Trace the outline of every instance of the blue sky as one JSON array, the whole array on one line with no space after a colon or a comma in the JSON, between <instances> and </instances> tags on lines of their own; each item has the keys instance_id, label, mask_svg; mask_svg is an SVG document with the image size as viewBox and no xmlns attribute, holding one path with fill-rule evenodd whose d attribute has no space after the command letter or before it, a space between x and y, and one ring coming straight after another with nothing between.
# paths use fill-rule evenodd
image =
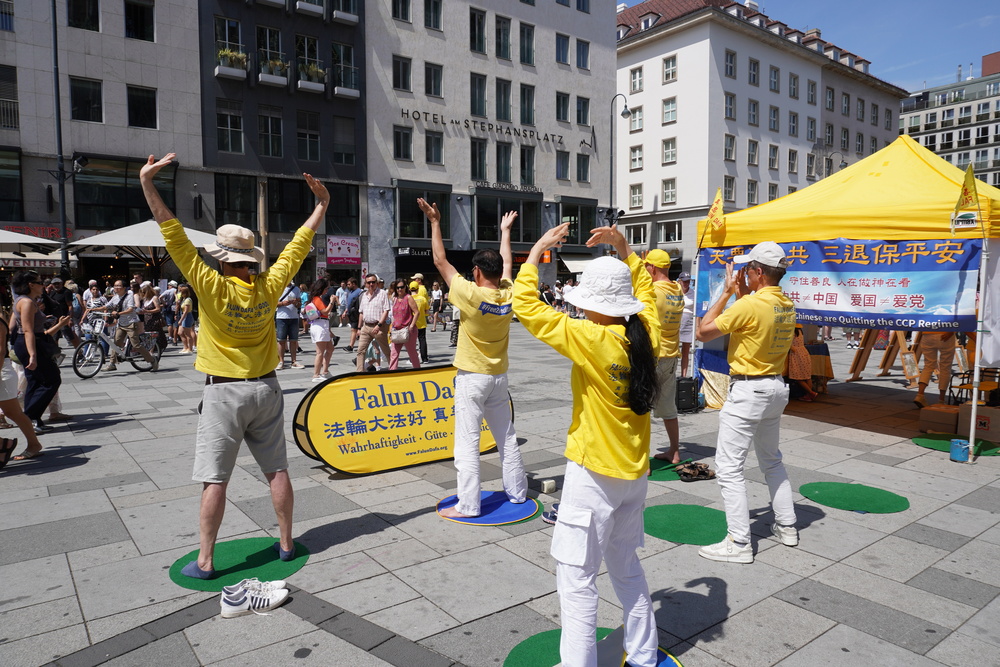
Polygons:
<instances>
[{"instance_id":1,"label":"blue sky","mask_svg":"<svg viewBox=\"0 0 1000 667\"><path fill-rule=\"evenodd\" d=\"M871 73L910 92L956 81L958 65L962 66L963 78L968 76L970 62L974 65L975 76L981 76L981 56L1000 50L1000 3L992 0L951 0L947 2L931 2L927 0L840 0L836 2L820 2L816 0L759 0L760 10L771 18L803 31L813 27L821 29L823 39L871 61ZM630 5L640 4L635 0L627 0Z\"/></svg>"}]
</instances>

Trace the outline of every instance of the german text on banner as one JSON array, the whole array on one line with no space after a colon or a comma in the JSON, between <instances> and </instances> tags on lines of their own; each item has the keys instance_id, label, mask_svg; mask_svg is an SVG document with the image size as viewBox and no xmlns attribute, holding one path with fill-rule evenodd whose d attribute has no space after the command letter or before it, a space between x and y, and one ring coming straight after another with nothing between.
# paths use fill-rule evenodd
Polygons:
<instances>
[{"instance_id":1,"label":"german text on banner","mask_svg":"<svg viewBox=\"0 0 1000 667\"><path fill-rule=\"evenodd\" d=\"M454 382L457 369L449 365L416 370L369 373L351 373L333 378L314 388L303 398L296 410L293 426L295 442L304 454L344 473L367 474L452 458L454 441ZM480 451L484 452L496 446L485 420L481 426Z\"/></svg>"},{"instance_id":2,"label":"german text on banner","mask_svg":"<svg viewBox=\"0 0 1000 667\"><path fill-rule=\"evenodd\" d=\"M786 254L788 268L780 286L795 304L799 322L848 327L932 331L974 331L976 326L975 297L982 242L978 240L952 239L908 241L853 240L840 238L822 241L780 243ZM749 252L751 246L712 248L700 251L696 313L701 317L721 294L725 278L725 266L734 254Z\"/></svg>"}]
</instances>

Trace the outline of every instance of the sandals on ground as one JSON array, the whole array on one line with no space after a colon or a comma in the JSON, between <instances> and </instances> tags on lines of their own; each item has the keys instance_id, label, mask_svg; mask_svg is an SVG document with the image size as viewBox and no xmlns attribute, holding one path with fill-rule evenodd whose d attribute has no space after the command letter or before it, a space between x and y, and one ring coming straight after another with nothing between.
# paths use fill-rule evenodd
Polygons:
<instances>
[{"instance_id":1,"label":"sandals on ground","mask_svg":"<svg viewBox=\"0 0 1000 667\"><path fill-rule=\"evenodd\" d=\"M709 480L715 478L715 472L711 470L707 464L698 462L693 462L676 467L675 470L682 481L689 482L704 480Z\"/></svg>"}]
</instances>

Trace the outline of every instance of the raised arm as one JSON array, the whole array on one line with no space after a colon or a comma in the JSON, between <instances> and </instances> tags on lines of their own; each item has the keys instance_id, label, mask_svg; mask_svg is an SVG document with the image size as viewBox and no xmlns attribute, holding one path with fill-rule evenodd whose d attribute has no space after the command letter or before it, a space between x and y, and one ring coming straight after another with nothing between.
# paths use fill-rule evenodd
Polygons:
<instances>
[{"instance_id":1,"label":"raised arm","mask_svg":"<svg viewBox=\"0 0 1000 667\"><path fill-rule=\"evenodd\" d=\"M500 227L501 234L500 243L500 254L503 262L502 279L509 280L513 280L513 257L510 238L512 225L518 214L514 211L509 211L503 215Z\"/></svg>"},{"instance_id":2,"label":"raised arm","mask_svg":"<svg viewBox=\"0 0 1000 667\"><path fill-rule=\"evenodd\" d=\"M447 260L440 225L441 215L436 203L430 204L422 198L418 198L417 203L421 210L431 223L433 260L436 268L441 275L446 284L450 286L453 279L458 273L454 266Z\"/></svg>"},{"instance_id":3,"label":"raised arm","mask_svg":"<svg viewBox=\"0 0 1000 667\"><path fill-rule=\"evenodd\" d=\"M302 225L317 233L321 224L325 218L326 212L329 205L330 195L325 185L307 173L302 174L317 200L314 210Z\"/></svg>"},{"instance_id":4,"label":"raised arm","mask_svg":"<svg viewBox=\"0 0 1000 667\"><path fill-rule=\"evenodd\" d=\"M176 153L169 153L157 161L153 155L148 155L147 164L140 169L140 183L148 205L157 223L162 224L176 217L163 201L153 182L155 175L164 167L170 164L176 157Z\"/></svg>"},{"instance_id":5,"label":"raised arm","mask_svg":"<svg viewBox=\"0 0 1000 667\"><path fill-rule=\"evenodd\" d=\"M625 238L618 229L617 224L614 225L602 227L591 230L591 235L586 244L588 248L603 243L611 244L615 249L620 260L625 261L627 257L633 253Z\"/></svg>"}]
</instances>

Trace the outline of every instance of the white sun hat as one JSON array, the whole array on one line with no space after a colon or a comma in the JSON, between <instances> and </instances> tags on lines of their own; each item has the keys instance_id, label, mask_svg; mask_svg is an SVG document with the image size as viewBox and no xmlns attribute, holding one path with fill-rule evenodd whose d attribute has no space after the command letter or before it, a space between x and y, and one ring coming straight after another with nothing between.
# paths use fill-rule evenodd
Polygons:
<instances>
[{"instance_id":1,"label":"white sun hat","mask_svg":"<svg viewBox=\"0 0 1000 667\"><path fill-rule=\"evenodd\" d=\"M588 263L577 286L563 297L566 301L580 309L597 312L612 317L624 317L641 312L646 306L633 295L631 271L625 263L613 257L601 256Z\"/></svg>"},{"instance_id":2,"label":"white sun hat","mask_svg":"<svg viewBox=\"0 0 1000 667\"><path fill-rule=\"evenodd\" d=\"M265 257L262 249L254 245L254 235L252 231L239 225L227 224L218 228L215 242L204 245L204 249L212 256L220 261L229 263L248 262L261 263Z\"/></svg>"}]
</instances>

